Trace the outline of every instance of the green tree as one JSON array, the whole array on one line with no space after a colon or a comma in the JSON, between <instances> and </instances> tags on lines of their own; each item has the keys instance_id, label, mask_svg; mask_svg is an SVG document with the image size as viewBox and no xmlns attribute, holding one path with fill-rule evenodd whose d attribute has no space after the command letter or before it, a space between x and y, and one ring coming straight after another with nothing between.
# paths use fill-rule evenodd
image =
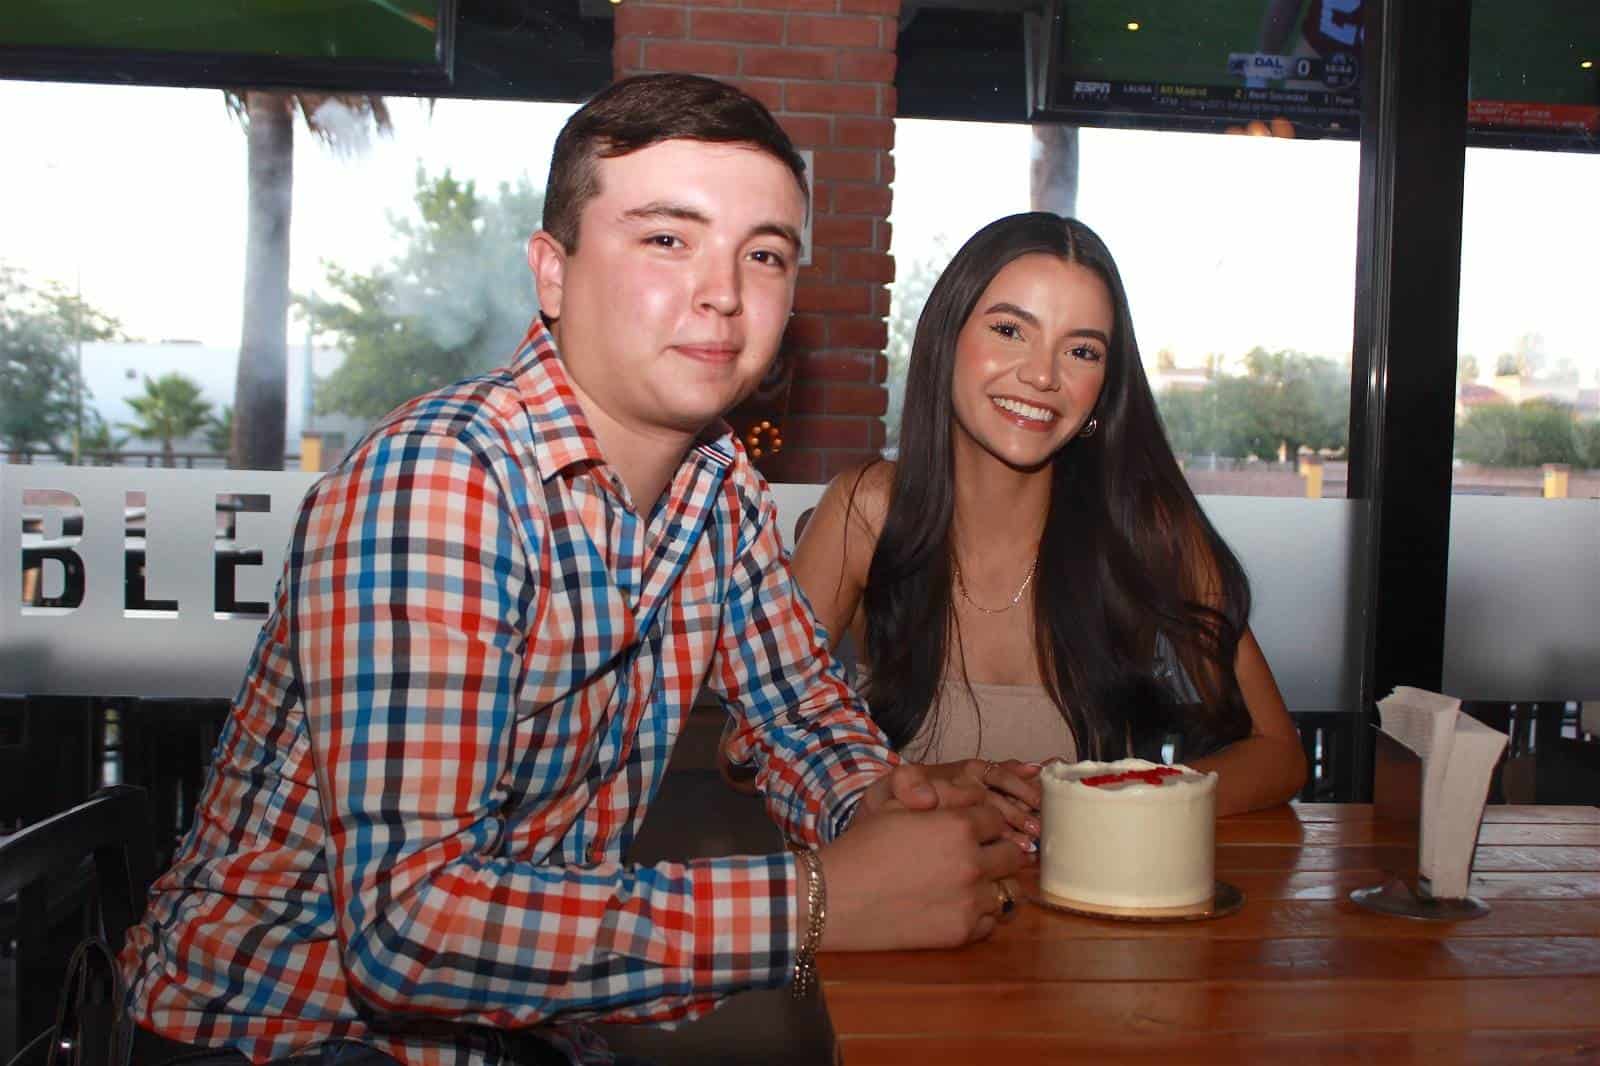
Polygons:
<instances>
[{"instance_id":1,"label":"green tree","mask_svg":"<svg viewBox=\"0 0 1600 1066\"><path fill-rule=\"evenodd\" d=\"M1593 453L1596 432L1574 420L1572 409L1566 405L1546 400L1532 400L1517 406L1497 405L1474 408L1462 421L1456 432L1455 449L1457 457L1469 462L1495 466L1526 467L1549 463L1586 464L1600 458Z\"/></svg>"},{"instance_id":2,"label":"green tree","mask_svg":"<svg viewBox=\"0 0 1600 1066\"><path fill-rule=\"evenodd\" d=\"M1317 450L1343 450L1348 442L1349 370L1332 360L1290 351L1268 352L1258 347L1245 356L1246 374L1241 376L1217 375L1202 390L1167 389L1157 399L1170 442L1179 454L1275 458L1281 448L1292 458L1302 446Z\"/></svg>"},{"instance_id":3,"label":"green tree","mask_svg":"<svg viewBox=\"0 0 1600 1066\"><path fill-rule=\"evenodd\" d=\"M287 410L287 336L290 301L289 264L295 118L298 113L314 135L330 145L350 149L360 146L371 128L386 132L391 124L384 99L378 96L250 90L225 92L229 107L245 126L247 138L247 175L248 191L244 311L233 407L236 413L232 466L248 469L282 469Z\"/></svg>"},{"instance_id":4,"label":"green tree","mask_svg":"<svg viewBox=\"0 0 1600 1066\"><path fill-rule=\"evenodd\" d=\"M415 216L390 222L405 248L392 262L364 274L327 264L324 287L337 295L330 299L306 298L300 303L315 330L333 335L346 355L342 365L314 386L317 411L377 418L421 392L504 363L515 349L537 307L524 255L526 239L540 224L544 198L525 180L500 186L492 198L479 193L474 182L457 180L448 172L433 178L420 168L416 175Z\"/></svg>"},{"instance_id":5,"label":"green tree","mask_svg":"<svg viewBox=\"0 0 1600 1066\"><path fill-rule=\"evenodd\" d=\"M127 441L128 437L114 434L111 426L98 412L91 409L84 412L84 420L80 443L81 452L84 457L94 456L105 460L119 453Z\"/></svg>"},{"instance_id":6,"label":"green tree","mask_svg":"<svg viewBox=\"0 0 1600 1066\"><path fill-rule=\"evenodd\" d=\"M119 322L53 282L41 288L29 285L17 269L0 266L0 439L13 454L44 447L71 456L79 433L78 413L88 392L83 388L77 358L78 344L120 336Z\"/></svg>"},{"instance_id":7,"label":"green tree","mask_svg":"<svg viewBox=\"0 0 1600 1066\"><path fill-rule=\"evenodd\" d=\"M129 398L127 402L138 417L137 421L123 425L136 436L146 440L155 440L161 443L164 467L175 466L174 441L187 436L205 427L211 419L211 405L202 398L200 385L179 372L171 372L156 380L145 375L143 394Z\"/></svg>"},{"instance_id":8,"label":"green tree","mask_svg":"<svg viewBox=\"0 0 1600 1066\"><path fill-rule=\"evenodd\" d=\"M233 406L224 404L219 414L210 416L204 432L208 446L215 452L226 456L230 451L234 429Z\"/></svg>"}]
</instances>

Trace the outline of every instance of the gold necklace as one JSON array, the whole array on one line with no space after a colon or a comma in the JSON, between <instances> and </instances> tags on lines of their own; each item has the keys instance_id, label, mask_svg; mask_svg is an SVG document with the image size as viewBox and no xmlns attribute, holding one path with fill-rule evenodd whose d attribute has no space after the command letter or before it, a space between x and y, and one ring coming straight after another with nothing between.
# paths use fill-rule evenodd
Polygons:
<instances>
[{"instance_id":1,"label":"gold necklace","mask_svg":"<svg viewBox=\"0 0 1600 1066\"><path fill-rule=\"evenodd\" d=\"M1034 575L1037 566L1038 558L1037 553L1018 590L1006 606L999 608L986 608L972 599L964 583L959 563L952 560L954 574L959 592L973 608L982 613L992 615L1006 612L1018 606Z\"/></svg>"}]
</instances>

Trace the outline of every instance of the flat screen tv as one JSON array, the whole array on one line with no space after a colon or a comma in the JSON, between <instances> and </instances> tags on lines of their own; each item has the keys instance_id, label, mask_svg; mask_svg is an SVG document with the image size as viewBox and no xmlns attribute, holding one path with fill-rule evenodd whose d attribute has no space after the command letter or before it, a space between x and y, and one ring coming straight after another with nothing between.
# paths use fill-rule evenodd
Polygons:
<instances>
[{"instance_id":1,"label":"flat screen tv","mask_svg":"<svg viewBox=\"0 0 1600 1066\"><path fill-rule=\"evenodd\" d=\"M1188 0L1141 5L1119 0L1051 0L1032 100L1032 118L1096 125L1227 131L1261 125L1287 136L1355 138L1360 132L1363 0ZM1595 0L1474 0L1470 17L1468 142L1474 144L1600 151L1600 3Z\"/></svg>"},{"instance_id":2,"label":"flat screen tv","mask_svg":"<svg viewBox=\"0 0 1600 1066\"><path fill-rule=\"evenodd\" d=\"M52 80L212 86L283 87L398 93L440 91L451 85L454 0L42 0L0 4L0 76Z\"/></svg>"}]
</instances>

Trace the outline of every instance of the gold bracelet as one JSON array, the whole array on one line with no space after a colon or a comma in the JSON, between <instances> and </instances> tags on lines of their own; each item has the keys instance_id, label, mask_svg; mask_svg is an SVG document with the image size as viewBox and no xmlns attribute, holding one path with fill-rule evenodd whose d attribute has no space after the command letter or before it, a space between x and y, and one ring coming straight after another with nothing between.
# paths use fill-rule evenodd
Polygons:
<instances>
[{"instance_id":1,"label":"gold bracelet","mask_svg":"<svg viewBox=\"0 0 1600 1066\"><path fill-rule=\"evenodd\" d=\"M805 997L816 984L816 952L820 943L826 917L826 892L820 859L815 851L796 848L797 865L804 869L807 881L808 921L803 943L796 952L793 969L792 993L796 999Z\"/></svg>"}]
</instances>

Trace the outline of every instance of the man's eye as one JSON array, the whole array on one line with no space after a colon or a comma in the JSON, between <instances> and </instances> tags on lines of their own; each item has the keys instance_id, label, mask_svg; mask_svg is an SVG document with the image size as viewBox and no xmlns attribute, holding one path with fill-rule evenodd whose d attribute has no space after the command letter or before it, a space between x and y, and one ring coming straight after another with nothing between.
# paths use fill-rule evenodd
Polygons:
<instances>
[{"instance_id":1,"label":"man's eye","mask_svg":"<svg viewBox=\"0 0 1600 1066\"><path fill-rule=\"evenodd\" d=\"M781 268L786 267L786 260L782 255L774 251L762 249L751 252L751 258L756 262Z\"/></svg>"},{"instance_id":2,"label":"man's eye","mask_svg":"<svg viewBox=\"0 0 1600 1066\"><path fill-rule=\"evenodd\" d=\"M656 234L646 238L645 243L656 247L667 248L680 247L683 243L678 237L668 234Z\"/></svg>"}]
</instances>

